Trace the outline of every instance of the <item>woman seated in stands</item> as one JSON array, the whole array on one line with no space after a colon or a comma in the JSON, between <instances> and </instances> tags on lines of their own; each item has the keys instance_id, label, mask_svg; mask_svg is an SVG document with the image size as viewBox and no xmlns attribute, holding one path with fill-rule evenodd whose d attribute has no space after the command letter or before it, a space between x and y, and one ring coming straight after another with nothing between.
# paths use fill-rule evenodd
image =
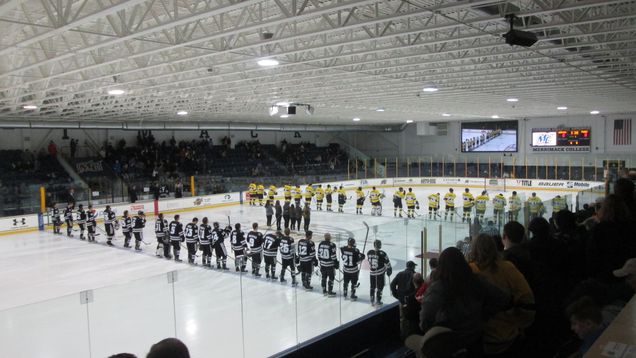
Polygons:
<instances>
[{"instance_id":1,"label":"woman seated in stands","mask_svg":"<svg viewBox=\"0 0 636 358\"><path fill-rule=\"evenodd\" d=\"M511 297L503 291L472 272L461 251L453 247L444 250L439 257L439 265L431 283L424 296L420 313L420 327L423 333L435 326L441 326L449 328L458 334L458 345L462 345L467 348L471 356L478 356L482 349L481 340L485 321L496 313L506 309Z\"/></svg>"},{"instance_id":2,"label":"woman seated in stands","mask_svg":"<svg viewBox=\"0 0 636 358\"><path fill-rule=\"evenodd\" d=\"M474 272L502 290L512 299L512 307L493 316L486 324L484 328L483 347L486 355L500 355L515 356L516 352L521 352L523 348L523 331L533 323L535 313L533 293L524 277L511 262L500 259L495 242L489 235L481 234L473 242L470 255L471 261L470 266Z\"/></svg>"}]
</instances>

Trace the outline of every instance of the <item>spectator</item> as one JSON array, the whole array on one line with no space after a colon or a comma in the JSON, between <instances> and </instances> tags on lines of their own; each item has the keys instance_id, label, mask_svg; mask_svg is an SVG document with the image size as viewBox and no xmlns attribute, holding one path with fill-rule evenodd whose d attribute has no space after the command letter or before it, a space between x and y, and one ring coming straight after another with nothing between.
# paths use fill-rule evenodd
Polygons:
<instances>
[{"instance_id":1,"label":"spectator","mask_svg":"<svg viewBox=\"0 0 636 358\"><path fill-rule=\"evenodd\" d=\"M636 258L631 258L625 262L622 268L613 271L614 276L620 278L624 278L625 282L632 290L636 292Z\"/></svg>"},{"instance_id":2,"label":"spectator","mask_svg":"<svg viewBox=\"0 0 636 358\"><path fill-rule=\"evenodd\" d=\"M426 279L427 284L428 283L432 282L434 275L439 265L439 262L437 258L431 258L429 261L429 267L431 271L430 271L429 275Z\"/></svg>"},{"instance_id":3,"label":"spectator","mask_svg":"<svg viewBox=\"0 0 636 358\"><path fill-rule=\"evenodd\" d=\"M602 316L600 307L596 304L592 298L586 296L581 298L567 307L566 313L570 321L572 331L574 331L581 340L579 351L580 356L584 356L591 347L604 331L605 327L602 323Z\"/></svg>"},{"instance_id":4,"label":"spectator","mask_svg":"<svg viewBox=\"0 0 636 358\"><path fill-rule=\"evenodd\" d=\"M72 188L71 187L68 191L66 201L66 203L71 204L72 204L72 208L75 208L76 200L74 194L74 189Z\"/></svg>"},{"instance_id":5,"label":"spectator","mask_svg":"<svg viewBox=\"0 0 636 358\"><path fill-rule=\"evenodd\" d=\"M456 248L458 248L467 259L471 249L471 244L472 240L471 236L467 236L462 240L458 241L456 244Z\"/></svg>"},{"instance_id":6,"label":"spectator","mask_svg":"<svg viewBox=\"0 0 636 358\"><path fill-rule=\"evenodd\" d=\"M485 234L494 237L499 235L499 230L492 219L488 219L486 225L485 225L479 230L479 234Z\"/></svg>"},{"instance_id":7,"label":"spectator","mask_svg":"<svg viewBox=\"0 0 636 358\"><path fill-rule=\"evenodd\" d=\"M408 323L407 327L407 331L404 336L405 338L412 334L420 334L422 333L419 328L419 314L421 307L422 300L424 293L418 296L419 291L422 287L426 285L421 273L415 272L412 279L412 284L414 289L412 293L406 298L406 309L405 316Z\"/></svg>"},{"instance_id":8,"label":"spectator","mask_svg":"<svg viewBox=\"0 0 636 358\"><path fill-rule=\"evenodd\" d=\"M610 194L604 200L598 214L598 223L591 232L591 237L587 249L588 268L590 271L590 276L606 282L617 281L612 272L615 270L620 269L627 260L636 256L636 242L634 236L635 225L630 216L628 209L624 201L615 194Z\"/></svg>"},{"instance_id":9,"label":"spectator","mask_svg":"<svg viewBox=\"0 0 636 358\"><path fill-rule=\"evenodd\" d=\"M130 204L131 203L135 203L136 202L138 198L137 197L136 186L134 185L128 187Z\"/></svg>"},{"instance_id":10,"label":"spectator","mask_svg":"<svg viewBox=\"0 0 636 358\"><path fill-rule=\"evenodd\" d=\"M428 288L424 296L420 313L420 328L424 333L435 326L443 326L457 332L458 337L456 341L459 348L463 347L467 348L471 356L478 356L482 350L481 339L485 320L501 310L505 309L510 301L510 296L503 291L472 272L462 253L457 248L451 247L444 250L439 257L439 265L434 280Z\"/></svg>"},{"instance_id":11,"label":"spectator","mask_svg":"<svg viewBox=\"0 0 636 358\"><path fill-rule=\"evenodd\" d=\"M514 264L517 269L521 272L531 286L534 281L534 275L531 256L527 248L523 244L525 237L525 228L519 222L511 221L504 225L503 232L503 243L504 247L503 258Z\"/></svg>"},{"instance_id":12,"label":"spectator","mask_svg":"<svg viewBox=\"0 0 636 358\"><path fill-rule=\"evenodd\" d=\"M53 140L51 140L48 146L48 152L51 157L55 157L57 154L57 147Z\"/></svg>"},{"instance_id":13,"label":"spectator","mask_svg":"<svg viewBox=\"0 0 636 358\"><path fill-rule=\"evenodd\" d=\"M167 338L153 345L150 350L146 357L147 358L190 358L190 355L188 349L184 343L179 340L175 338Z\"/></svg>"},{"instance_id":14,"label":"spectator","mask_svg":"<svg viewBox=\"0 0 636 358\"><path fill-rule=\"evenodd\" d=\"M183 186L182 182L180 178L177 178L176 182L175 183L175 198L182 198L183 196Z\"/></svg>"},{"instance_id":15,"label":"spectator","mask_svg":"<svg viewBox=\"0 0 636 358\"><path fill-rule=\"evenodd\" d=\"M72 160L74 160L76 155L78 140L74 139L71 139L70 144L70 156Z\"/></svg>"},{"instance_id":16,"label":"spectator","mask_svg":"<svg viewBox=\"0 0 636 358\"><path fill-rule=\"evenodd\" d=\"M415 287L413 284L413 276L415 273L416 264L412 261L408 261L406 264L406 269L398 273L393 279L390 284L391 295L399 301L400 323L400 329L403 339L407 337L410 332L409 323L407 315L407 305L409 296L413 296L415 292Z\"/></svg>"},{"instance_id":17,"label":"spectator","mask_svg":"<svg viewBox=\"0 0 636 358\"><path fill-rule=\"evenodd\" d=\"M470 255L471 259L470 266L474 272L480 275L492 284L512 296L513 308L497 314L488 321L485 326L483 340L484 352L491 355L496 354L501 354L514 356L520 353L523 343L523 331L532 324L535 315L534 306L534 295L525 279L512 263L500 259L494 240L490 236L481 234L474 240Z\"/></svg>"},{"instance_id":18,"label":"spectator","mask_svg":"<svg viewBox=\"0 0 636 358\"><path fill-rule=\"evenodd\" d=\"M118 353L120 354L116 354L109 357L107 358L135 358L137 357L133 354L129 353Z\"/></svg>"},{"instance_id":19,"label":"spectator","mask_svg":"<svg viewBox=\"0 0 636 358\"><path fill-rule=\"evenodd\" d=\"M458 345L458 334L450 329L442 326L437 326L432 328L423 336L417 335L413 335L409 337L405 344L416 353L417 358L466 358L470 356L468 350Z\"/></svg>"}]
</instances>

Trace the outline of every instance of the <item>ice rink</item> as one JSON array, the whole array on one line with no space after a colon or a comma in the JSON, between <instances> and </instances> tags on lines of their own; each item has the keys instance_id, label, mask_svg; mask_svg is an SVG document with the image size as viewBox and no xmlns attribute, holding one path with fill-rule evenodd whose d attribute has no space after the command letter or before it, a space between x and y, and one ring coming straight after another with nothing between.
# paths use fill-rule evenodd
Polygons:
<instances>
[{"instance_id":1,"label":"ice rink","mask_svg":"<svg viewBox=\"0 0 636 358\"><path fill-rule=\"evenodd\" d=\"M213 356L232 357L264 357L273 355L377 309L370 305L368 265L364 262L360 276L359 301L352 302L342 297L342 286L336 285L338 296L334 298L323 297L320 287L320 276L312 276L314 291L308 292L301 287L292 288L288 274L286 285L235 272L231 252L228 264L230 271L218 271L155 257L154 218L149 217L143 237L151 245L142 245L142 252L122 248L124 238L118 231L114 249L104 245L104 234L96 238L103 244L92 244L75 238L71 239L48 232L36 232L0 237L0 251L4 254L0 266L0 317L0 357L102 357L121 352L129 352L143 358L153 342L174 335L187 343L193 357ZM419 217L412 219L394 218L391 199L394 189L385 188L383 217L371 216L369 202L365 202L364 215L354 215L355 200L349 200L343 213L313 211L310 228L314 233L314 241L318 243L326 232L331 232L338 247L344 246L349 235L356 238L358 248L362 251L367 231L363 221L370 226L366 251L370 250L374 239L380 239L392 262L394 275L404 268L407 260L420 261L422 231L426 227L428 251L439 251L440 233L443 247L451 246L468 234L468 226L455 215L455 222L426 219L427 195L439 191L443 196L448 189L414 189L420 203ZM245 232L252 222L258 222L264 232L265 209L244 204L215 209L189 211L181 214L183 224L193 217L207 217L222 224L240 222ZM456 205L460 211L462 187L456 187ZM82 304L80 291L91 290L87 304ZM393 302L389 289L384 287L384 304ZM555 194L538 192L546 200ZM296 241L303 235L292 233ZM471 189L475 196L481 190ZM519 192L525 198L530 192ZM172 213L165 217L171 221ZM167 273L177 271L176 276Z\"/></svg>"}]
</instances>

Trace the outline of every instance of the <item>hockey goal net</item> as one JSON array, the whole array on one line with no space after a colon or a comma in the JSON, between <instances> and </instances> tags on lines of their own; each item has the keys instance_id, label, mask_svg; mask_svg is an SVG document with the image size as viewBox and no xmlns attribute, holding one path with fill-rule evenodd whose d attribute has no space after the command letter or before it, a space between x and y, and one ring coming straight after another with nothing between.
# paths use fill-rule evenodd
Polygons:
<instances>
[{"instance_id":1,"label":"hockey goal net","mask_svg":"<svg viewBox=\"0 0 636 358\"><path fill-rule=\"evenodd\" d=\"M485 183L485 190L489 192L505 192L506 190L506 179L504 178L486 178Z\"/></svg>"}]
</instances>

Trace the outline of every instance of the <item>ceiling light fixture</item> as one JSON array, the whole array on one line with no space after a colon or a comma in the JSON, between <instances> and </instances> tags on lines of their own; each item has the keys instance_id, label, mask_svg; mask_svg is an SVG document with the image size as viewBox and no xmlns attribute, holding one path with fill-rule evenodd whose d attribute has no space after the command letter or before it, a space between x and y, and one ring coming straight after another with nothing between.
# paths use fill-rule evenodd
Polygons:
<instances>
[{"instance_id":1,"label":"ceiling light fixture","mask_svg":"<svg viewBox=\"0 0 636 358\"><path fill-rule=\"evenodd\" d=\"M590 114L595 115L599 114L601 112L597 110L594 110L590 112Z\"/></svg>"},{"instance_id":2,"label":"ceiling light fixture","mask_svg":"<svg viewBox=\"0 0 636 358\"><path fill-rule=\"evenodd\" d=\"M290 105L290 102L286 102L284 101L282 102L278 102L274 105L278 106L287 107Z\"/></svg>"},{"instance_id":3,"label":"ceiling light fixture","mask_svg":"<svg viewBox=\"0 0 636 358\"><path fill-rule=\"evenodd\" d=\"M520 100L517 98L507 98L507 102L517 102Z\"/></svg>"},{"instance_id":4,"label":"ceiling light fixture","mask_svg":"<svg viewBox=\"0 0 636 358\"><path fill-rule=\"evenodd\" d=\"M183 111L179 111L178 110L177 115L182 116L188 115L188 112L186 111L181 110Z\"/></svg>"},{"instance_id":5,"label":"ceiling light fixture","mask_svg":"<svg viewBox=\"0 0 636 358\"><path fill-rule=\"evenodd\" d=\"M25 105L24 104L23 109L32 110L39 108L35 105Z\"/></svg>"},{"instance_id":6,"label":"ceiling light fixture","mask_svg":"<svg viewBox=\"0 0 636 358\"><path fill-rule=\"evenodd\" d=\"M556 110L566 110L569 108L565 106L560 106L556 108L558 109Z\"/></svg>"},{"instance_id":7,"label":"ceiling light fixture","mask_svg":"<svg viewBox=\"0 0 636 358\"><path fill-rule=\"evenodd\" d=\"M383 108L378 108L377 107L376 112L383 112L386 110Z\"/></svg>"},{"instance_id":8,"label":"ceiling light fixture","mask_svg":"<svg viewBox=\"0 0 636 358\"><path fill-rule=\"evenodd\" d=\"M492 115L491 118L496 119L498 119L501 118L497 115Z\"/></svg>"},{"instance_id":9,"label":"ceiling light fixture","mask_svg":"<svg viewBox=\"0 0 636 358\"><path fill-rule=\"evenodd\" d=\"M112 89L108 91L109 96L110 95L121 95L125 94L125 91L121 89Z\"/></svg>"},{"instance_id":10,"label":"ceiling light fixture","mask_svg":"<svg viewBox=\"0 0 636 358\"><path fill-rule=\"evenodd\" d=\"M433 92L437 92L439 89L436 85L432 84L426 84L428 85L424 86L423 91L426 92L432 93Z\"/></svg>"},{"instance_id":11,"label":"ceiling light fixture","mask_svg":"<svg viewBox=\"0 0 636 358\"><path fill-rule=\"evenodd\" d=\"M406 123L409 124L415 122L412 120L406 120Z\"/></svg>"},{"instance_id":12,"label":"ceiling light fixture","mask_svg":"<svg viewBox=\"0 0 636 358\"><path fill-rule=\"evenodd\" d=\"M290 116L287 114L283 114L279 117L282 118L287 118Z\"/></svg>"},{"instance_id":13,"label":"ceiling light fixture","mask_svg":"<svg viewBox=\"0 0 636 358\"><path fill-rule=\"evenodd\" d=\"M442 116L446 117L450 117L452 115L447 113L442 113Z\"/></svg>"},{"instance_id":14,"label":"ceiling light fixture","mask_svg":"<svg viewBox=\"0 0 636 358\"><path fill-rule=\"evenodd\" d=\"M357 122L361 120L359 117L354 117L353 120L355 122Z\"/></svg>"},{"instance_id":15,"label":"ceiling light fixture","mask_svg":"<svg viewBox=\"0 0 636 358\"><path fill-rule=\"evenodd\" d=\"M271 67L279 65L279 61L275 60L277 59L266 58L264 59L262 59L257 62L258 65L264 67Z\"/></svg>"}]
</instances>

